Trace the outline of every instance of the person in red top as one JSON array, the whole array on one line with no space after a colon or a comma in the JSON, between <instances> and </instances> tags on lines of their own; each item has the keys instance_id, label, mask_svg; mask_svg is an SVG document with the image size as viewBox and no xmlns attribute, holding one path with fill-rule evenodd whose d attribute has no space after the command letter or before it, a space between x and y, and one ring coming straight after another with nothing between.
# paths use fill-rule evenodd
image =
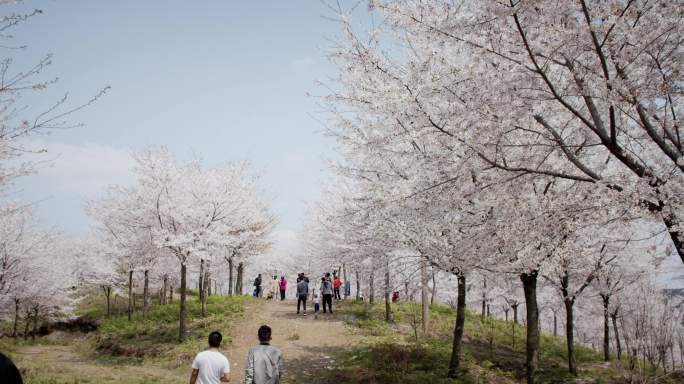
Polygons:
<instances>
[{"instance_id":1,"label":"person in red top","mask_svg":"<svg viewBox=\"0 0 684 384\"><path fill-rule=\"evenodd\" d=\"M335 299L340 300L341 300L340 292L340 288L342 284L341 279L340 281L339 277L335 276L335 278L333 282L334 294Z\"/></svg>"}]
</instances>

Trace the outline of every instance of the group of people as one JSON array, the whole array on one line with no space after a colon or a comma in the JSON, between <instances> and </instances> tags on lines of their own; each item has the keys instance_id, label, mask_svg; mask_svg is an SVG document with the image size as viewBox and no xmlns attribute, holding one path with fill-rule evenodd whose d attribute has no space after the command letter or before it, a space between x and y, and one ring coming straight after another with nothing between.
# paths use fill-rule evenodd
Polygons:
<instances>
[{"instance_id":1,"label":"group of people","mask_svg":"<svg viewBox=\"0 0 684 384\"><path fill-rule=\"evenodd\" d=\"M320 312L320 296L323 299L323 313L333 313L332 306L333 297L341 301L340 289L342 283L338 276L331 277L331 273L326 273L321 279L319 289L320 295L314 291L311 292L314 304L314 313L317 314ZM307 311L306 307L308 299L310 293L309 288L309 280L304 273L299 273L297 280L297 314L300 314L300 310L303 306L303 314L306 315Z\"/></svg>"},{"instance_id":2,"label":"group of people","mask_svg":"<svg viewBox=\"0 0 684 384\"><path fill-rule=\"evenodd\" d=\"M272 331L269 326L264 325L259 328L257 333L259 344L249 349L245 371L245 384L279 384L283 371L283 360L281 351L270 345ZM218 331L213 331L208 338L209 348L197 354L192 364L192 371L189 384L217 384L230 382L230 362L226 356L218 351L223 337Z\"/></svg>"},{"instance_id":3,"label":"group of people","mask_svg":"<svg viewBox=\"0 0 684 384\"><path fill-rule=\"evenodd\" d=\"M267 299L276 299L279 293L280 301L285 300L287 287L287 281L284 276L281 276L279 281L277 275L273 275L272 277L270 290L267 294ZM254 280L254 287L253 297L263 297L262 276L260 273Z\"/></svg>"}]
</instances>

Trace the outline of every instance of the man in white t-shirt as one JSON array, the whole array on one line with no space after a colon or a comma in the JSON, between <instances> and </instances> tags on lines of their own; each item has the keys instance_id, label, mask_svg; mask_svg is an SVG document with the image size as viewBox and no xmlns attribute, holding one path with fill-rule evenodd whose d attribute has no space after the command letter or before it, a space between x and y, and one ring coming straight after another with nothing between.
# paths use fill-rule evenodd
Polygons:
<instances>
[{"instance_id":1,"label":"man in white t-shirt","mask_svg":"<svg viewBox=\"0 0 684 384\"><path fill-rule=\"evenodd\" d=\"M219 332L215 331L209 335L208 341L210 348L197 354L192 364L192 372L190 380L190 384L216 384L225 383L230 381L230 365L228 360L218 349L222 340L222 336Z\"/></svg>"}]
</instances>

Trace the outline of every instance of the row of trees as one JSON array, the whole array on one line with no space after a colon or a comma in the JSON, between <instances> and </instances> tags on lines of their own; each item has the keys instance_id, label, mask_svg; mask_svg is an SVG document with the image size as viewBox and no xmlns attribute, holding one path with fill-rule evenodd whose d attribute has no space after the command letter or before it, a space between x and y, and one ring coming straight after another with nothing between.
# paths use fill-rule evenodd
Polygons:
<instances>
[{"instance_id":1,"label":"row of trees","mask_svg":"<svg viewBox=\"0 0 684 384\"><path fill-rule=\"evenodd\" d=\"M150 280L152 274L163 299L177 287L180 294L179 339L184 339L185 329L188 267L196 271L203 314L206 307L206 297L211 291L211 271L222 271L227 265L229 293L241 294L244 264L248 258L265 252L270 245L269 236L275 222L256 186L257 179L249 175L246 163L230 163L214 168L204 168L199 160L180 162L166 148L152 148L135 155L137 182L134 186L110 186L105 196L88 204L88 211L97 223L95 242L101 249L91 254L95 257L83 263L91 268L85 278L102 287L108 300L112 290L124 280L128 290L130 319L133 308L133 278L135 272L142 272L144 280L143 297L143 318L149 310ZM233 278L236 265L238 276Z\"/></svg>"},{"instance_id":2,"label":"row of trees","mask_svg":"<svg viewBox=\"0 0 684 384\"><path fill-rule=\"evenodd\" d=\"M608 346L610 318L643 326L643 322L629 316L619 293L650 277L661 261L677 254L684 261L681 236L682 196L682 143L680 138L682 33L681 10L670 2L611 1L599 2L512 1L470 2L397 0L368 2L372 13L383 20L368 33L360 32L350 16L340 10L341 40L332 50L329 59L339 67L339 77L324 101L329 116L329 134L336 137L343 160L335 166L340 177L313 211L303 234L309 255L358 267L372 294L378 274L383 278L388 320L392 320L389 299L393 273L415 266L426 298L428 266L454 277L457 288L457 317L449 376L458 376L468 281L474 279L481 285L483 314L494 289L505 291L506 305L514 310L525 303L527 383L534 383L538 361L540 298L548 292L563 307L570 373L578 372L575 356L576 304L593 293L601 297ZM649 355L643 339L656 334L627 329L616 339L631 345L627 351L632 358ZM672 305L662 305L672 328L677 326ZM673 333L655 349L673 351ZM655 307L663 299L658 290L647 289L657 296L646 301Z\"/></svg>"}]
</instances>

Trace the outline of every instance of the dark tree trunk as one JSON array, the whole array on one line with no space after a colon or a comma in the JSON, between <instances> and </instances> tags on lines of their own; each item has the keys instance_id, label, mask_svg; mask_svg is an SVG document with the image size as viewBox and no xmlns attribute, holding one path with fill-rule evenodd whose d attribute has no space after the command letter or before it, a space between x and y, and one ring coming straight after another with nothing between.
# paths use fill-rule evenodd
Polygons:
<instances>
[{"instance_id":1,"label":"dark tree trunk","mask_svg":"<svg viewBox=\"0 0 684 384\"><path fill-rule=\"evenodd\" d=\"M504 309L505 317L505 321L508 322L508 314L510 310L511 309L508 308Z\"/></svg>"},{"instance_id":2,"label":"dark tree trunk","mask_svg":"<svg viewBox=\"0 0 684 384\"><path fill-rule=\"evenodd\" d=\"M133 292L132 288L133 280L133 272L131 269L129 272L129 282L128 286L129 290L128 294L129 298L128 309L128 318L129 322L132 318L133 306Z\"/></svg>"},{"instance_id":3,"label":"dark tree trunk","mask_svg":"<svg viewBox=\"0 0 684 384\"><path fill-rule=\"evenodd\" d=\"M360 294L361 290L360 289L360 285L359 272L357 271L355 271L356 283L356 300L359 300L360 298Z\"/></svg>"},{"instance_id":4,"label":"dark tree trunk","mask_svg":"<svg viewBox=\"0 0 684 384\"><path fill-rule=\"evenodd\" d=\"M202 281L201 286L202 288L200 292L201 308L201 316L206 318L206 303L208 294L208 290L210 285L208 277L209 276L208 272L209 268L209 263L207 260L206 269L204 270L204 274L200 281ZM203 260L202 263L203 265Z\"/></svg>"},{"instance_id":5,"label":"dark tree trunk","mask_svg":"<svg viewBox=\"0 0 684 384\"><path fill-rule=\"evenodd\" d=\"M557 336L557 315L555 311L553 313L553 335L554 337Z\"/></svg>"},{"instance_id":6,"label":"dark tree trunk","mask_svg":"<svg viewBox=\"0 0 684 384\"><path fill-rule=\"evenodd\" d=\"M37 307L34 308L33 323L33 329L31 334L32 340L35 340L36 334L37 336L38 326L38 315L39 311Z\"/></svg>"},{"instance_id":7,"label":"dark tree trunk","mask_svg":"<svg viewBox=\"0 0 684 384\"><path fill-rule=\"evenodd\" d=\"M422 331L424 335L427 335L429 330L429 313L430 315L428 300L428 284L427 261L425 258L421 258L421 295L422 317Z\"/></svg>"},{"instance_id":8,"label":"dark tree trunk","mask_svg":"<svg viewBox=\"0 0 684 384\"><path fill-rule=\"evenodd\" d=\"M203 296L204 292L203 288L204 284L204 276L205 278L204 271L204 266L205 260L201 258L200 265L199 275L198 282L198 291L200 302L203 302Z\"/></svg>"},{"instance_id":9,"label":"dark tree trunk","mask_svg":"<svg viewBox=\"0 0 684 384\"><path fill-rule=\"evenodd\" d=\"M483 278L483 290L482 294L481 313L481 321L484 321L484 319L486 312L486 305L487 301L486 296L487 285L486 278Z\"/></svg>"},{"instance_id":10,"label":"dark tree trunk","mask_svg":"<svg viewBox=\"0 0 684 384\"><path fill-rule=\"evenodd\" d=\"M436 273L433 269L432 276L432 288L430 302L432 305L433 303L434 305L437 292L436 279Z\"/></svg>"},{"instance_id":11,"label":"dark tree trunk","mask_svg":"<svg viewBox=\"0 0 684 384\"><path fill-rule=\"evenodd\" d=\"M186 278L187 268L185 263L181 263L180 292L180 301L179 324L179 341L184 341L185 337L185 329L186 307Z\"/></svg>"},{"instance_id":12,"label":"dark tree trunk","mask_svg":"<svg viewBox=\"0 0 684 384\"><path fill-rule=\"evenodd\" d=\"M111 286L102 286L102 288L104 292L106 300L106 315L108 318L111 314L111 302L110 297L111 299Z\"/></svg>"},{"instance_id":13,"label":"dark tree trunk","mask_svg":"<svg viewBox=\"0 0 684 384\"><path fill-rule=\"evenodd\" d=\"M144 279L143 300L143 320L147 320L148 316L149 306L149 271L145 269L144 274Z\"/></svg>"},{"instance_id":14,"label":"dark tree trunk","mask_svg":"<svg viewBox=\"0 0 684 384\"><path fill-rule=\"evenodd\" d=\"M568 358L568 369L571 374L577 375L576 359L574 347L574 300L568 299L566 298L564 302L566 313L566 339Z\"/></svg>"},{"instance_id":15,"label":"dark tree trunk","mask_svg":"<svg viewBox=\"0 0 684 384\"><path fill-rule=\"evenodd\" d=\"M162 292L161 299L161 304L164 304L164 306L167 302L166 294L168 286L168 275L164 273L163 278Z\"/></svg>"},{"instance_id":16,"label":"dark tree trunk","mask_svg":"<svg viewBox=\"0 0 684 384\"><path fill-rule=\"evenodd\" d=\"M229 296L233 296L233 292L234 288L233 284L234 284L233 270L234 268L233 263L233 259L231 256L228 260L229 278L228 290L228 294Z\"/></svg>"},{"instance_id":17,"label":"dark tree trunk","mask_svg":"<svg viewBox=\"0 0 684 384\"><path fill-rule=\"evenodd\" d=\"M375 292L374 287L374 270L372 270L370 274L369 289L369 303L372 304L374 303L374 296Z\"/></svg>"},{"instance_id":18,"label":"dark tree trunk","mask_svg":"<svg viewBox=\"0 0 684 384\"><path fill-rule=\"evenodd\" d=\"M206 291L207 295L205 296L211 296L212 292L211 280L211 276L210 261L207 261L206 268L204 284L206 285Z\"/></svg>"},{"instance_id":19,"label":"dark tree trunk","mask_svg":"<svg viewBox=\"0 0 684 384\"><path fill-rule=\"evenodd\" d=\"M170 285L169 290L169 302L170 304L173 303L173 298L174 286L172 285Z\"/></svg>"},{"instance_id":20,"label":"dark tree trunk","mask_svg":"<svg viewBox=\"0 0 684 384\"><path fill-rule=\"evenodd\" d=\"M518 324L518 307L519 305L520 304L516 303L511 306L513 310L513 318L514 324Z\"/></svg>"},{"instance_id":21,"label":"dark tree trunk","mask_svg":"<svg viewBox=\"0 0 684 384\"><path fill-rule=\"evenodd\" d=\"M603 343L604 361L608 362L611 360L610 353L610 326L609 311L609 307L610 295L601 295L603 303L604 311L604 326Z\"/></svg>"},{"instance_id":22,"label":"dark tree trunk","mask_svg":"<svg viewBox=\"0 0 684 384\"><path fill-rule=\"evenodd\" d=\"M345 301L348 297L349 296L346 288L347 286L348 281L347 276L346 264L344 262L342 266L343 275L343 279L344 285L343 284L344 296Z\"/></svg>"},{"instance_id":23,"label":"dark tree trunk","mask_svg":"<svg viewBox=\"0 0 684 384\"><path fill-rule=\"evenodd\" d=\"M391 294L390 279L390 275L389 266L387 266L385 273L385 293L384 291L385 297L385 316L386 322L393 322L393 315L391 307Z\"/></svg>"},{"instance_id":24,"label":"dark tree trunk","mask_svg":"<svg viewBox=\"0 0 684 384\"><path fill-rule=\"evenodd\" d=\"M538 271L533 271L530 273L524 273L520 275L521 280L523 284L525 299L527 318L526 325L527 329L526 346L526 380L527 384L534 384L538 362L536 358L539 345L538 324L538 310L536 290Z\"/></svg>"},{"instance_id":25,"label":"dark tree trunk","mask_svg":"<svg viewBox=\"0 0 684 384\"><path fill-rule=\"evenodd\" d=\"M611 315L612 322L615 336L616 346L617 359L620 360L621 358L622 351L621 349L621 345L617 323L618 309L616 309Z\"/></svg>"},{"instance_id":26,"label":"dark tree trunk","mask_svg":"<svg viewBox=\"0 0 684 384\"><path fill-rule=\"evenodd\" d=\"M237 295L242 295L243 293L243 275L244 263L240 262L237 267L237 276L236 287L235 291Z\"/></svg>"},{"instance_id":27,"label":"dark tree trunk","mask_svg":"<svg viewBox=\"0 0 684 384\"><path fill-rule=\"evenodd\" d=\"M23 336L24 340L27 340L29 335L29 329L31 321L31 313L29 308L26 309L25 324L24 334Z\"/></svg>"},{"instance_id":28,"label":"dark tree trunk","mask_svg":"<svg viewBox=\"0 0 684 384\"><path fill-rule=\"evenodd\" d=\"M452 351L448 371L448 377L453 378L459 377L461 348L464 331L466 300L466 279L464 275L457 275L458 283L457 313L454 331L452 346Z\"/></svg>"},{"instance_id":29,"label":"dark tree trunk","mask_svg":"<svg viewBox=\"0 0 684 384\"><path fill-rule=\"evenodd\" d=\"M18 331L19 313L19 309L20 299L15 298L14 300L15 308L15 314L13 324L13 330L12 337L15 338L17 337Z\"/></svg>"}]
</instances>

